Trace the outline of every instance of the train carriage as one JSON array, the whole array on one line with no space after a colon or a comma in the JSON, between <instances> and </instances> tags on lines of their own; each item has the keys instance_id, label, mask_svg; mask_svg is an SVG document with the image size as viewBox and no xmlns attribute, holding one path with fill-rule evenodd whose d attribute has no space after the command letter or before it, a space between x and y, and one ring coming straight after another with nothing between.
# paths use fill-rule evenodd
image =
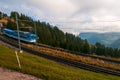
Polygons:
<instances>
[{"instance_id":1,"label":"train carriage","mask_svg":"<svg viewBox=\"0 0 120 80\"><path fill-rule=\"evenodd\" d=\"M37 39L37 38L36 34L34 34L27 32L20 31L19 33L20 35L20 40L23 41L31 43L35 43ZM18 39L18 32L17 31L6 28L3 28L2 33L3 31L3 34L9 37L11 37L17 39Z\"/></svg>"}]
</instances>

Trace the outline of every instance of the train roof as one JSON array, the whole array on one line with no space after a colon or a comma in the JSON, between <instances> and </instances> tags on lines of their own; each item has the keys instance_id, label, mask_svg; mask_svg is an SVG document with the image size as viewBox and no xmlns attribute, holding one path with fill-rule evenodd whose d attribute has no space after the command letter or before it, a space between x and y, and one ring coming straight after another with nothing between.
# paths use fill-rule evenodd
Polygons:
<instances>
[{"instance_id":1,"label":"train roof","mask_svg":"<svg viewBox=\"0 0 120 80\"><path fill-rule=\"evenodd\" d=\"M3 29L10 32L15 32L13 30L6 28Z\"/></svg>"},{"instance_id":2,"label":"train roof","mask_svg":"<svg viewBox=\"0 0 120 80\"><path fill-rule=\"evenodd\" d=\"M29 34L32 36L36 36L36 34Z\"/></svg>"},{"instance_id":3,"label":"train roof","mask_svg":"<svg viewBox=\"0 0 120 80\"><path fill-rule=\"evenodd\" d=\"M32 36L36 36L36 34L33 34L29 32L20 31L21 35L23 32L23 34Z\"/></svg>"},{"instance_id":4,"label":"train roof","mask_svg":"<svg viewBox=\"0 0 120 80\"><path fill-rule=\"evenodd\" d=\"M20 31L20 34L23 34L31 36L36 36L36 34L33 34L29 32ZM4 30L11 32L16 32L18 31L14 30L8 28L4 28Z\"/></svg>"}]
</instances>

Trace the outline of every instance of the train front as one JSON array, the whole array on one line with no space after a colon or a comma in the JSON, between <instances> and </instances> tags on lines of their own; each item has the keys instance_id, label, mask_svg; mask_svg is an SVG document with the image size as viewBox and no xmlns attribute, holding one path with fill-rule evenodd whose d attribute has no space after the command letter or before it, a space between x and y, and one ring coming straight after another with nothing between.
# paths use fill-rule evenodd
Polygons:
<instances>
[{"instance_id":1,"label":"train front","mask_svg":"<svg viewBox=\"0 0 120 80\"><path fill-rule=\"evenodd\" d=\"M35 34L30 34L30 40L28 40L32 43L36 43L37 39L37 35Z\"/></svg>"}]
</instances>

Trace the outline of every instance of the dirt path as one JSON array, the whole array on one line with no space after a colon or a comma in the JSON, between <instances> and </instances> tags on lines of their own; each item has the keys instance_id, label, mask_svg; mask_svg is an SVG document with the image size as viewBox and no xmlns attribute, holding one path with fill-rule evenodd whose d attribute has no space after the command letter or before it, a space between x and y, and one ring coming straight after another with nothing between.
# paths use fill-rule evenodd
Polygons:
<instances>
[{"instance_id":1,"label":"dirt path","mask_svg":"<svg viewBox=\"0 0 120 80\"><path fill-rule=\"evenodd\" d=\"M14 71L3 68L0 68L0 80L43 80L38 78L37 78L33 76L21 73Z\"/></svg>"}]
</instances>

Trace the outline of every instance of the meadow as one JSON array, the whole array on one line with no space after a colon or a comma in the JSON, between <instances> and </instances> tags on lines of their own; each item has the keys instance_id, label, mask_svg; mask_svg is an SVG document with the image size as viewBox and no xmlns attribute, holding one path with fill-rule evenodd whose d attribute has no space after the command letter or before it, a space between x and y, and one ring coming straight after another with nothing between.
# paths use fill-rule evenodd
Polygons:
<instances>
[{"instance_id":1,"label":"meadow","mask_svg":"<svg viewBox=\"0 0 120 80\"><path fill-rule=\"evenodd\" d=\"M26 74L30 74L43 79L48 80L119 80L120 78L120 77L111 75L98 73L92 72L89 71L76 68L67 66L68 65L60 64L58 63L41 57L37 56L27 53L23 52L25 53L18 53L20 59L21 65L21 69L19 69L16 58L15 52L16 51L2 44L0 44L0 66L6 68L21 72Z\"/></svg>"}]
</instances>

